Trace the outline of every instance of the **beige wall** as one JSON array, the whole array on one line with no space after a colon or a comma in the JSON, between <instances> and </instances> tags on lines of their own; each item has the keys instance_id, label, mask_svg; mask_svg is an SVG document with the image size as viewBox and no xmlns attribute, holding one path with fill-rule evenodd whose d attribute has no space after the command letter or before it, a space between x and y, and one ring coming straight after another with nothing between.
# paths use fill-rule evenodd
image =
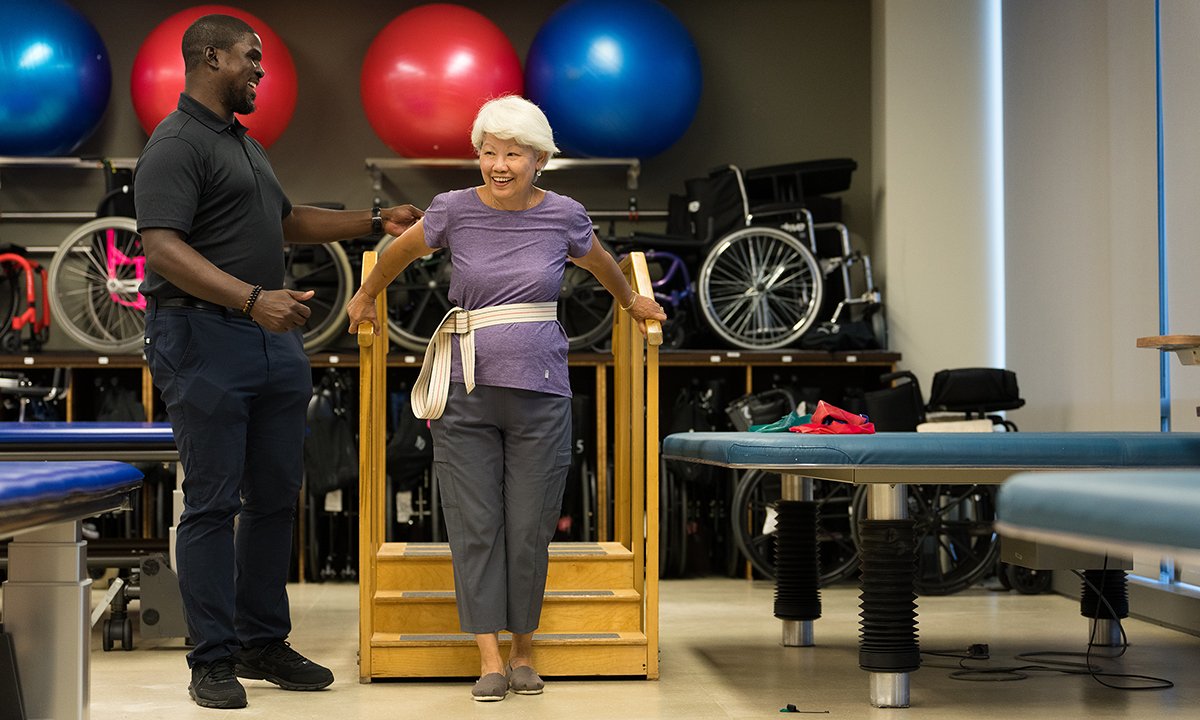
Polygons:
<instances>
[{"instance_id":1,"label":"beige wall","mask_svg":"<svg viewBox=\"0 0 1200 720\"><path fill-rule=\"evenodd\" d=\"M1047 3L1031 0L1005 3L1005 99L1008 350L1009 366L1017 372L1029 406L1012 415L1025 430L1158 429L1157 353L1135 349L1136 337L1157 333L1157 250L1154 3L1082 0Z\"/></svg>"},{"instance_id":2,"label":"beige wall","mask_svg":"<svg viewBox=\"0 0 1200 720\"><path fill-rule=\"evenodd\" d=\"M876 0L872 19L875 39L873 173L877 255L883 268L891 337L908 367L925 383L941 368L995 363L1016 371L1027 406L1009 415L1023 430L1158 429L1158 354L1134 348L1136 337L1157 333L1154 3L1086 0L910 0L903 2ZM994 166L986 152L990 110L986 62L987 13L1000 8L1003 22L1003 204L995 204ZM993 213L1003 211L1003 286L994 286ZM1180 168L1179 205L1191 190ZM1179 108L1179 118L1195 117L1194 104ZM1179 260L1180 274L1196 264ZM1181 214L1180 227L1196 226Z\"/></svg>"},{"instance_id":3,"label":"beige wall","mask_svg":"<svg viewBox=\"0 0 1200 720\"><path fill-rule=\"evenodd\" d=\"M988 86L987 13L985 0L925 0L898 3L878 0L874 5L875 71L873 76L875 101L874 192L878 256L885 277L884 292L892 348L902 352L905 367L915 372L927 395L932 374L943 368L1004 365L997 319L1003 291L992 271L991 255L1003 240L990 222L1000 204L995 185L1000 157L988 155L987 146L994 110Z\"/></svg>"}]
</instances>

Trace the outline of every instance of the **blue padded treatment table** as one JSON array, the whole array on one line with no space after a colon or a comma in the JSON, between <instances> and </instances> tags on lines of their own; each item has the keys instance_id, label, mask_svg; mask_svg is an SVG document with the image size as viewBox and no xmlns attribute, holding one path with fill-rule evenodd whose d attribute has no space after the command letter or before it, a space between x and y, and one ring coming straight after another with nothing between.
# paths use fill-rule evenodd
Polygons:
<instances>
[{"instance_id":1,"label":"blue padded treatment table","mask_svg":"<svg viewBox=\"0 0 1200 720\"><path fill-rule=\"evenodd\" d=\"M67 519L89 517L122 507L130 492L141 486L142 473L128 464L108 461L57 461L53 462L0 462L0 539L18 531Z\"/></svg>"},{"instance_id":2,"label":"blue padded treatment table","mask_svg":"<svg viewBox=\"0 0 1200 720\"><path fill-rule=\"evenodd\" d=\"M673 434L664 439L661 453L664 458L736 468L756 468L853 483L935 482L940 483L999 483L1018 471L1076 468L1200 467L1200 433L1116 432L1034 433L880 433L872 435L810 435L794 433L750 433L702 432Z\"/></svg>"},{"instance_id":3,"label":"blue padded treatment table","mask_svg":"<svg viewBox=\"0 0 1200 720\"><path fill-rule=\"evenodd\" d=\"M1007 536L1052 544L1085 551L1127 553L1143 550L1195 561L1200 560L1200 470L1130 470L1099 472L1063 472L1015 475L999 490L996 527Z\"/></svg>"},{"instance_id":4,"label":"blue padded treatment table","mask_svg":"<svg viewBox=\"0 0 1200 720\"><path fill-rule=\"evenodd\" d=\"M920 667L915 628L915 593L895 581L906 569L899 559L913 522L907 518L907 484L1000 484L1016 473L1073 470L1124 470L1146 468L1200 468L1200 433L1114 432L1045 433L880 433L872 435L818 435L791 433L704 432L671 434L662 440L661 455L664 459L776 472L782 475L780 518L786 505L812 505L811 478L868 485L867 519L861 525L870 537L870 547L861 544L863 601L860 666L870 673L870 702L877 707L908 707L909 673ZM811 645L811 623L819 614L819 599L815 611L797 620L784 615L784 645ZM809 582L815 595L817 575L813 567ZM815 549L815 523L809 532ZM912 607L911 623L902 616ZM777 586L777 616L781 588Z\"/></svg>"},{"instance_id":5,"label":"blue padded treatment table","mask_svg":"<svg viewBox=\"0 0 1200 720\"><path fill-rule=\"evenodd\" d=\"M111 460L140 463L175 462L180 458L169 423L127 422L89 422L0 422L0 461L25 460ZM187 633L175 574L173 570L143 576L140 588L141 610L154 609L160 622L140 624L140 632L143 637L184 637ZM92 561L99 566L156 563L156 567L174 566L174 528L170 528L166 539L133 541L133 550L128 546L113 550L113 543L97 542L91 546ZM113 599L112 634L108 631L109 620L105 624L105 651L114 643L122 643L126 650L132 649L132 624L125 612L128 594L123 587ZM176 524L182 509L182 479L178 465L176 488L170 502L171 516ZM146 487L143 502L149 508L151 487ZM159 492L170 489L157 486L152 491ZM159 557L165 562L155 563ZM166 554L162 555L164 541Z\"/></svg>"},{"instance_id":6,"label":"blue padded treatment table","mask_svg":"<svg viewBox=\"0 0 1200 720\"><path fill-rule=\"evenodd\" d=\"M128 422L0 422L0 459L81 459L92 460L107 459L125 461L175 461L179 457L170 425L166 423Z\"/></svg>"},{"instance_id":7,"label":"blue padded treatment table","mask_svg":"<svg viewBox=\"0 0 1200 720\"><path fill-rule=\"evenodd\" d=\"M5 633L11 635L21 679L23 700L28 717L85 720L88 716L88 700L91 597L91 579L86 572L86 543L82 540L81 521L85 517L121 508L141 483L142 473L130 465L109 461L24 462L0 462L0 537L14 536L9 545L9 574L3 588Z\"/></svg>"}]
</instances>

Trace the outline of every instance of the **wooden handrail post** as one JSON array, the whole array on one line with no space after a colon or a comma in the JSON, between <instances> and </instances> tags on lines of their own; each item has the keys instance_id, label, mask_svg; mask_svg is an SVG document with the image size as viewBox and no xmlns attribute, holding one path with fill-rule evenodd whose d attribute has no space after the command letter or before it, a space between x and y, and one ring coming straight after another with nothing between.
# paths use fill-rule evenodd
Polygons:
<instances>
[{"instance_id":1,"label":"wooden handrail post","mask_svg":"<svg viewBox=\"0 0 1200 720\"><path fill-rule=\"evenodd\" d=\"M385 290L376 298L376 312L380 327L378 336L367 323L357 329L357 338L360 354L359 387L359 572L360 601L359 656L360 682L368 682L372 676L371 645L373 630L373 601L377 580L376 564L378 552L384 541L385 516L386 370L388 336ZM364 281L377 262L377 253L370 251L363 254L361 275Z\"/></svg>"},{"instance_id":2,"label":"wooden handrail post","mask_svg":"<svg viewBox=\"0 0 1200 720\"><path fill-rule=\"evenodd\" d=\"M658 678L658 558L659 552L658 389L658 348L662 341L661 324L655 320L648 321L644 339L634 320L627 313L618 311L614 320L613 340L614 366L614 539L631 549L634 556L634 587L643 595L642 624L647 641L646 669L648 678ZM653 297L653 288L644 254L635 251L622 260L621 268L637 294Z\"/></svg>"}]
</instances>

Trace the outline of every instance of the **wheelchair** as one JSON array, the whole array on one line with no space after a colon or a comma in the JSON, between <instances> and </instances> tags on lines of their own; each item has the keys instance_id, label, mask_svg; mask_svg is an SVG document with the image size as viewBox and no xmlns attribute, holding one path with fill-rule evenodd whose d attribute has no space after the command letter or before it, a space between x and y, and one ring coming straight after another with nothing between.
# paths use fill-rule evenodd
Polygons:
<instances>
[{"instance_id":1,"label":"wheelchair","mask_svg":"<svg viewBox=\"0 0 1200 720\"><path fill-rule=\"evenodd\" d=\"M686 181L686 195L670 197L666 235L640 233L610 241L623 251L644 250L652 264L664 263L664 274L674 273L676 267L691 268L692 292L676 287L675 296L659 292L659 302L691 324L693 332L710 333L717 342L740 349L766 350L805 345L800 339L819 323L828 330L855 314L870 323L877 346L886 347L881 295L874 285L869 256L851 250L849 230L840 221L840 200L828 196L847 189L856 163L846 158L803 162L744 170L732 165L716 168L707 177ZM665 329L668 346L677 347L681 334Z\"/></svg>"},{"instance_id":2,"label":"wheelchair","mask_svg":"<svg viewBox=\"0 0 1200 720\"><path fill-rule=\"evenodd\" d=\"M874 285L869 256L852 250L848 228L837 220L816 222L814 215L840 216L840 200L825 196L846 190L857 164L849 158L803 162L745 170L733 165L718 167L706 177L685 181L686 194L669 197L666 233L618 236L613 228L601 238L606 248L618 255L637 250L647 253L658 298L671 317L665 330L668 347L680 347L697 328L736 348L768 350L794 346L818 321L842 322L855 312L870 322L881 347L886 345L881 295ZM396 279L389 292L388 323L396 343L413 350L423 350L439 320L451 306L446 298L451 268L449 252L443 251L414 262ZM572 350L592 349L610 333L615 301L590 274L568 263L562 283L558 312ZM628 220L638 220L636 201L631 200ZM380 252L395 238L386 235L375 249Z\"/></svg>"}]
</instances>

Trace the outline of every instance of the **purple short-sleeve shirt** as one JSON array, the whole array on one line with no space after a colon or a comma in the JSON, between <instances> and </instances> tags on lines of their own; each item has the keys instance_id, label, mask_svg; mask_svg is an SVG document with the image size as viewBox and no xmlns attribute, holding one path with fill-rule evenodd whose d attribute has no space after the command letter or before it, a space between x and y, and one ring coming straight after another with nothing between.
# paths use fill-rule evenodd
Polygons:
<instances>
[{"instance_id":1,"label":"purple short-sleeve shirt","mask_svg":"<svg viewBox=\"0 0 1200 720\"><path fill-rule=\"evenodd\" d=\"M581 257L591 249L593 225L581 203L548 190L540 204L523 211L496 210L483 202L474 187L436 195L424 215L425 242L431 247L450 251L452 263L449 301L468 310L513 303L557 302L567 257ZM523 389L571 397L567 363L568 339L561 325L556 321L520 323L487 327L475 331L476 364L474 377L477 384ZM452 380L462 383L463 379L457 339L453 344Z\"/></svg>"}]
</instances>

